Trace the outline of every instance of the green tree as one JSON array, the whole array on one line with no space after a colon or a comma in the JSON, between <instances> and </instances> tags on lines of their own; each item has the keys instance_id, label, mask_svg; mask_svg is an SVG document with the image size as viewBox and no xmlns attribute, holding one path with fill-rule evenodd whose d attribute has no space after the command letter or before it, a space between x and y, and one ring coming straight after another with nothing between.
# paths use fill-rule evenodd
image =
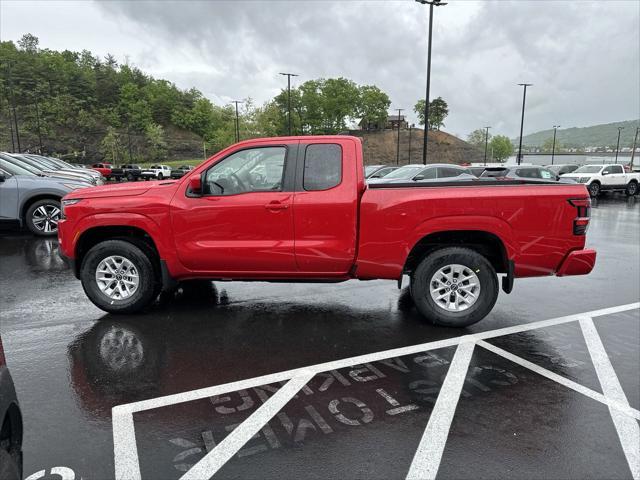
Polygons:
<instances>
[{"instance_id":1,"label":"green tree","mask_svg":"<svg viewBox=\"0 0 640 480\"><path fill-rule=\"evenodd\" d=\"M490 149L492 153L493 158L499 162L503 162L514 153L514 149L513 145L508 137L503 135L495 135L491 140L490 145Z\"/></svg>"},{"instance_id":2,"label":"green tree","mask_svg":"<svg viewBox=\"0 0 640 480\"><path fill-rule=\"evenodd\" d=\"M438 130L444 126L444 120L448 115L449 111L447 102L441 97L437 97L429 103L429 130ZM419 124L424 126L424 116L425 100L421 99L414 105L414 111L418 117Z\"/></svg>"},{"instance_id":3,"label":"green tree","mask_svg":"<svg viewBox=\"0 0 640 480\"><path fill-rule=\"evenodd\" d=\"M546 152L551 153L553 149L553 138L546 139L542 147L543 151ZM555 147L555 151L558 152L562 147L561 143L556 138Z\"/></svg>"},{"instance_id":4,"label":"green tree","mask_svg":"<svg viewBox=\"0 0 640 480\"><path fill-rule=\"evenodd\" d=\"M167 144L165 140L165 135L164 130L161 125L151 123L145 128L146 150L147 154L150 159L155 162L160 161L165 159L167 154Z\"/></svg>"},{"instance_id":5,"label":"green tree","mask_svg":"<svg viewBox=\"0 0 640 480\"><path fill-rule=\"evenodd\" d=\"M114 127L109 127L107 131L100 144L100 149L106 159L114 164L117 164L120 158L121 146L122 148L120 136L117 132Z\"/></svg>"},{"instance_id":6,"label":"green tree","mask_svg":"<svg viewBox=\"0 0 640 480\"><path fill-rule=\"evenodd\" d=\"M359 88L359 100L356 113L365 123L380 124L384 124L387 118L387 113L391 103L388 95L377 87L372 85L364 85Z\"/></svg>"},{"instance_id":7,"label":"green tree","mask_svg":"<svg viewBox=\"0 0 640 480\"><path fill-rule=\"evenodd\" d=\"M479 148L484 149L486 140L485 136L486 134L486 130L481 128L482 129L477 129L470 133L467 138L467 142ZM488 136L488 140L491 141L493 135L489 134Z\"/></svg>"},{"instance_id":8,"label":"green tree","mask_svg":"<svg viewBox=\"0 0 640 480\"><path fill-rule=\"evenodd\" d=\"M29 33L24 35L18 41L18 45L21 50L32 53L36 53L38 49L39 39L35 36Z\"/></svg>"}]
</instances>

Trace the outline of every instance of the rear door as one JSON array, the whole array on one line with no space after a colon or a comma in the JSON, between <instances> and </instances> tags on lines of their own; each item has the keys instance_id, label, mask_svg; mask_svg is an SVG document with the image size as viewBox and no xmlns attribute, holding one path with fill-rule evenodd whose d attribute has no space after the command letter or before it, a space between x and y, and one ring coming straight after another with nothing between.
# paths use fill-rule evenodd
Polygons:
<instances>
[{"instance_id":1,"label":"rear door","mask_svg":"<svg viewBox=\"0 0 640 480\"><path fill-rule=\"evenodd\" d=\"M299 271L320 276L335 276L346 275L352 267L356 256L358 197L358 164L356 144L353 140L343 140L328 139L314 141L308 144L300 143L296 176L296 189L293 206L295 238L295 259Z\"/></svg>"}]
</instances>

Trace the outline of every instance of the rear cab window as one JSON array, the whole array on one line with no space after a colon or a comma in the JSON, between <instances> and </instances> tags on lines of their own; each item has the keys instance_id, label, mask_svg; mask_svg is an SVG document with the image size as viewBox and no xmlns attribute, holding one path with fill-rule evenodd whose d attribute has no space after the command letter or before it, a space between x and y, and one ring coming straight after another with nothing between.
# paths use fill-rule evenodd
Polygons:
<instances>
[{"instance_id":1,"label":"rear cab window","mask_svg":"<svg viewBox=\"0 0 640 480\"><path fill-rule=\"evenodd\" d=\"M340 145L336 144L312 144L307 146L305 150L304 161L303 188L307 191L317 191L330 189L340 184L342 180L342 149Z\"/></svg>"}]
</instances>

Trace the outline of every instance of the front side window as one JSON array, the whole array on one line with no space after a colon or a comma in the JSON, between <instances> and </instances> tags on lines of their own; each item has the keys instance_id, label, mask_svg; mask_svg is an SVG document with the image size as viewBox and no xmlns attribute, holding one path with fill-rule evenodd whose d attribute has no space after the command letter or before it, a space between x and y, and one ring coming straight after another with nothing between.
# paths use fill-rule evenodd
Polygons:
<instances>
[{"instance_id":1,"label":"front side window","mask_svg":"<svg viewBox=\"0 0 640 480\"><path fill-rule=\"evenodd\" d=\"M251 192L268 191L281 191L284 171L286 152L286 147L262 147L243 150L233 154L214 165L203 175L203 194L208 195L232 195Z\"/></svg>"},{"instance_id":2,"label":"front side window","mask_svg":"<svg viewBox=\"0 0 640 480\"><path fill-rule=\"evenodd\" d=\"M419 174L414 177L414 179L419 180L425 180L436 179L437 177L437 169L432 167L429 167L429 168L422 170Z\"/></svg>"},{"instance_id":3,"label":"front side window","mask_svg":"<svg viewBox=\"0 0 640 480\"><path fill-rule=\"evenodd\" d=\"M623 169L621 165L613 165L609 167L611 175L612 174L621 174L623 173Z\"/></svg>"},{"instance_id":4,"label":"front side window","mask_svg":"<svg viewBox=\"0 0 640 480\"><path fill-rule=\"evenodd\" d=\"M556 175L555 173L549 170L545 169L541 169L540 171L540 175L542 179L555 179Z\"/></svg>"},{"instance_id":5,"label":"front side window","mask_svg":"<svg viewBox=\"0 0 640 480\"><path fill-rule=\"evenodd\" d=\"M312 191L327 190L340 184L342 179L342 151L340 146L335 144L315 144L306 146L304 165L303 188L307 191Z\"/></svg>"},{"instance_id":6,"label":"front side window","mask_svg":"<svg viewBox=\"0 0 640 480\"><path fill-rule=\"evenodd\" d=\"M515 174L519 177L526 178L540 178L540 175L538 170L536 169L532 169L526 168L524 169L517 169Z\"/></svg>"}]
</instances>

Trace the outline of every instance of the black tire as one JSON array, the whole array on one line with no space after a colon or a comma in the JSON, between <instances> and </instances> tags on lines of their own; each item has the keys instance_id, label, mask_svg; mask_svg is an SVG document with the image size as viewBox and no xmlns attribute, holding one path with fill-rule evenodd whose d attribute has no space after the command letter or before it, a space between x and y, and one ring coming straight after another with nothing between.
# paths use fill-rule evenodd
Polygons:
<instances>
[{"instance_id":1,"label":"black tire","mask_svg":"<svg viewBox=\"0 0 640 480\"><path fill-rule=\"evenodd\" d=\"M133 174L129 173L128 175L127 173L127 179L129 182L134 181L134 177Z\"/></svg>"},{"instance_id":2,"label":"black tire","mask_svg":"<svg viewBox=\"0 0 640 480\"><path fill-rule=\"evenodd\" d=\"M90 300L99 308L107 312L116 314L133 313L138 312L153 302L158 292L157 287L159 283L150 256L139 247L127 241L121 240L106 240L92 247L82 261L80 276L83 288ZM97 268L101 261L110 256L122 256L130 261L137 270L139 277L138 287L130 297L122 299L111 298L100 290L95 277Z\"/></svg>"},{"instance_id":3,"label":"black tire","mask_svg":"<svg viewBox=\"0 0 640 480\"><path fill-rule=\"evenodd\" d=\"M450 327L464 327L475 323L483 319L492 309L496 302L498 294L498 279L494 268L484 256L471 249L455 247L436 250L424 258L413 273L411 283L411 295L418 311L433 324ZM442 268L453 264L461 265L473 272L478 278L480 287L477 300L467 308L457 312L449 311L435 302L430 293L430 286L433 276Z\"/></svg>"},{"instance_id":4,"label":"black tire","mask_svg":"<svg viewBox=\"0 0 640 480\"><path fill-rule=\"evenodd\" d=\"M635 181L630 181L625 190L626 195L630 197L638 194L638 183Z\"/></svg>"},{"instance_id":5,"label":"black tire","mask_svg":"<svg viewBox=\"0 0 640 480\"><path fill-rule=\"evenodd\" d=\"M24 222L28 229L35 235L47 237L57 235L57 222L60 218L60 201L55 199L44 199L35 202L26 210ZM55 222L55 229L50 222L50 231L46 232L47 216L42 214L43 208L44 211L53 213L57 210L57 215L53 215L49 218ZM43 217L45 218L44 222L39 222L39 217Z\"/></svg>"},{"instance_id":6,"label":"black tire","mask_svg":"<svg viewBox=\"0 0 640 480\"><path fill-rule=\"evenodd\" d=\"M601 187L600 183L596 182L592 182L587 188L588 188L589 193L592 198L596 198L600 195L601 191Z\"/></svg>"},{"instance_id":7,"label":"black tire","mask_svg":"<svg viewBox=\"0 0 640 480\"><path fill-rule=\"evenodd\" d=\"M160 171L157 176L158 180L163 180L164 178L163 174Z\"/></svg>"}]
</instances>

